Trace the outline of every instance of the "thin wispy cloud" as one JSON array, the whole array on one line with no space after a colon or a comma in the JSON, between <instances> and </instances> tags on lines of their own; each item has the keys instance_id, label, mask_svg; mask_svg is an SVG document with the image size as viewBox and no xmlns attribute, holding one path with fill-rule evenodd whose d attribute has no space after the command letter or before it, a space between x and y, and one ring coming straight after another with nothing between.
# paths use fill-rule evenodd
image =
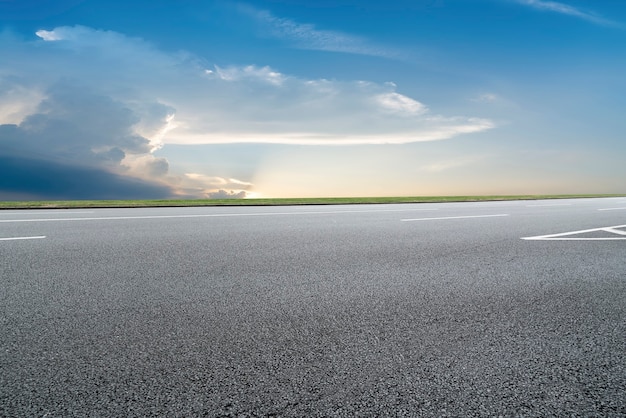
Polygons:
<instances>
[{"instance_id":1,"label":"thin wispy cloud","mask_svg":"<svg viewBox=\"0 0 626 418\"><path fill-rule=\"evenodd\" d=\"M559 2L539 0L515 0L517 3L531 7L538 10L548 11L570 16L585 20L597 24L607 26L621 26L616 22L605 18L595 13L589 11L585 11L567 4Z\"/></svg>"},{"instance_id":2,"label":"thin wispy cloud","mask_svg":"<svg viewBox=\"0 0 626 418\"><path fill-rule=\"evenodd\" d=\"M401 54L393 49L377 45L364 38L338 31L317 29L315 25L307 23L302 23L286 18L277 17L267 10L260 10L246 4L242 4L238 6L240 12L253 18L260 26L262 36L287 41L297 48L304 49L346 53L393 58L400 58Z\"/></svg>"}]
</instances>

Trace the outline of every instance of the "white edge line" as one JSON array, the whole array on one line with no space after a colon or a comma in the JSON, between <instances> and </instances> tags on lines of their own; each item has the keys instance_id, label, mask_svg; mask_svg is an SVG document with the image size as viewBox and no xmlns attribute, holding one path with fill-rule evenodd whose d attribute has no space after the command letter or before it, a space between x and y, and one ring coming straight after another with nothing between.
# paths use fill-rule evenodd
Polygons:
<instances>
[{"instance_id":1,"label":"white edge line","mask_svg":"<svg viewBox=\"0 0 626 418\"><path fill-rule=\"evenodd\" d=\"M596 209L599 211L603 211L620 210L626 210L626 207L618 207L614 208L608 208Z\"/></svg>"},{"instance_id":2,"label":"white edge line","mask_svg":"<svg viewBox=\"0 0 626 418\"><path fill-rule=\"evenodd\" d=\"M412 221L418 221L441 220L464 219L477 218L500 217L505 217L510 215L508 214L497 214L493 215L470 215L466 216L444 217L425 218L407 219L402 219L401 221L405 222Z\"/></svg>"},{"instance_id":3,"label":"white edge line","mask_svg":"<svg viewBox=\"0 0 626 418\"><path fill-rule=\"evenodd\" d=\"M591 232L600 231L611 232L611 230L618 228L622 228L626 227L626 225L616 225L618 226L603 227L562 233L527 237L523 237L520 239L527 240L615 240L626 239L624 238L607 237L597 238L562 238L567 236Z\"/></svg>"},{"instance_id":4,"label":"white edge line","mask_svg":"<svg viewBox=\"0 0 626 418\"><path fill-rule=\"evenodd\" d=\"M22 215L27 214L31 215L40 214L90 214L95 212L93 211L65 211L61 209L60 210L48 211L33 210L12 212L6 211L0 211L0 215Z\"/></svg>"},{"instance_id":5,"label":"white edge line","mask_svg":"<svg viewBox=\"0 0 626 418\"><path fill-rule=\"evenodd\" d=\"M33 236L31 237L14 237L4 238L0 238L0 242L1 241L23 240L42 239L46 238L46 236Z\"/></svg>"},{"instance_id":6,"label":"white edge line","mask_svg":"<svg viewBox=\"0 0 626 418\"><path fill-rule=\"evenodd\" d=\"M327 211L286 212L269 212L247 213L233 213L211 214L170 215L129 216L109 217L90 217L68 218L42 218L20 219L0 219L0 223L35 222L79 221L110 220L154 219L192 218L217 217L235 217L258 216L272 216L295 215L341 214L356 213L400 212L421 211L435 211L439 208L429 208L427 209L408 209L386 210L377 210L373 211L363 210Z\"/></svg>"}]
</instances>

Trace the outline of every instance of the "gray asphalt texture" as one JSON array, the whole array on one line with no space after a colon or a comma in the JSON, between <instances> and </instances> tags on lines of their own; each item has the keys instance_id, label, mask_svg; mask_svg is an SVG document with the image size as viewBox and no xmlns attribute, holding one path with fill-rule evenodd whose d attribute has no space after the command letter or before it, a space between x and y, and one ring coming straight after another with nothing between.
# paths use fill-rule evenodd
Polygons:
<instances>
[{"instance_id":1,"label":"gray asphalt texture","mask_svg":"<svg viewBox=\"0 0 626 418\"><path fill-rule=\"evenodd\" d=\"M184 417L486 416L539 416L626 417L626 240L524 240L520 238L626 224L626 199L584 199L578 200L393 205L333 206L0 211L0 238L42 236L47 238L0 241L0 417L113 417L153 416ZM626 237L600 231L578 235L584 237ZM482 216L474 218L405 221L410 219Z\"/></svg>"}]
</instances>

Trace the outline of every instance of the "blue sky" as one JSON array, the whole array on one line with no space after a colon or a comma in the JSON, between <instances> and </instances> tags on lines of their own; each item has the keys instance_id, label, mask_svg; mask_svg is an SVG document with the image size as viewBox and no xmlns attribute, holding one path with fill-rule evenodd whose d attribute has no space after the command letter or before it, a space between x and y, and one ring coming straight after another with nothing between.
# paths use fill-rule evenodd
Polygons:
<instances>
[{"instance_id":1,"label":"blue sky","mask_svg":"<svg viewBox=\"0 0 626 418\"><path fill-rule=\"evenodd\" d=\"M626 193L626 117L626 5L623 1L465 0L359 1L302 0L224 1L0 0L0 199L17 199L346 196L578 193Z\"/></svg>"}]
</instances>

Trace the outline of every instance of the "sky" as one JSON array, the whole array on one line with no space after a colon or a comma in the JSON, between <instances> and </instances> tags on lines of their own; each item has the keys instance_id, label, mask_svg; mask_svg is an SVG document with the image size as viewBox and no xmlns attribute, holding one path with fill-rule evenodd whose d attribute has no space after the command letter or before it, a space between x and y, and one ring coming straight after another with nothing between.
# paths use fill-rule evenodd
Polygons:
<instances>
[{"instance_id":1,"label":"sky","mask_svg":"<svg viewBox=\"0 0 626 418\"><path fill-rule=\"evenodd\" d=\"M335 0L235 0L0 0L0 200L62 199L118 199L488 195L531 194L626 193L626 3L622 0Z\"/></svg>"}]
</instances>

